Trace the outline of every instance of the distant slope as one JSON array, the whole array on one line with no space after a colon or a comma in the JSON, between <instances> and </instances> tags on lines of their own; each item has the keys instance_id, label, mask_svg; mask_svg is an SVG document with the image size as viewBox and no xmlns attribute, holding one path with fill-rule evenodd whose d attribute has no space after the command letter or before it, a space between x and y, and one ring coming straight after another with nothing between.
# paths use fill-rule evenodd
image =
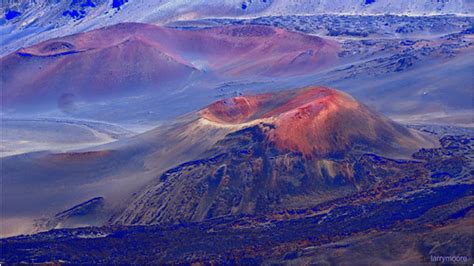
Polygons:
<instances>
[{"instance_id":1,"label":"distant slope","mask_svg":"<svg viewBox=\"0 0 474 266\"><path fill-rule=\"evenodd\" d=\"M96 146L101 144L110 142L133 135L134 133L115 125L91 121L72 120L62 119L8 119L3 118L0 127L2 134L0 141L0 157L12 156L11 155L44 150L57 151L76 150L82 148Z\"/></svg>"},{"instance_id":2,"label":"distant slope","mask_svg":"<svg viewBox=\"0 0 474 266\"><path fill-rule=\"evenodd\" d=\"M22 1L9 1L0 7L0 12L4 15L0 20L0 30L4 38L0 42L2 46L0 54L8 53L22 46L31 45L52 38L124 22L164 23L182 19L197 19L205 17L237 17L304 14L390 14L401 15L406 14L415 15L452 14L473 14L474 4L471 0L406 0L402 1L394 0L306 0L302 1L272 0L226 0L222 1L188 0L174 1L152 0L84 0L50 1L45 0L33 1L20 0Z\"/></svg>"},{"instance_id":3,"label":"distant slope","mask_svg":"<svg viewBox=\"0 0 474 266\"><path fill-rule=\"evenodd\" d=\"M370 15L388 14L401 15L424 15L447 14L469 14L473 12L474 8L474 3L469 0L397 0L307 0L286 0L284 1L276 1L265 11L269 14L281 15L292 14L334 14L343 13L347 14Z\"/></svg>"},{"instance_id":4,"label":"distant slope","mask_svg":"<svg viewBox=\"0 0 474 266\"><path fill-rule=\"evenodd\" d=\"M195 80L203 81L208 77L236 77L287 76L312 72L331 64L337 57L338 45L334 42L317 37L264 26L227 26L219 28L192 30L174 29L147 24L124 23L92 31L50 40L28 48L23 48L0 59L3 112L33 111L40 109L68 109L61 104L71 99L87 102L104 100L111 101L117 97L137 97L142 95L168 97Z\"/></svg>"}]
</instances>

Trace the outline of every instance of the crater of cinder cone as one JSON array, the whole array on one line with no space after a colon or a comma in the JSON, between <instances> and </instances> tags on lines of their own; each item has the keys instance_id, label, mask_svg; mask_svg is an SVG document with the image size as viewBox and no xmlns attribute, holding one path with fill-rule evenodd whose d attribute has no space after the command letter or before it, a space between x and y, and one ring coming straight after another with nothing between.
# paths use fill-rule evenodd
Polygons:
<instances>
[{"instance_id":1,"label":"crater of cinder cone","mask_svg":"<svg viewBox=\"0 0 474 266\"><path fill-rule=\"evenodd\" d=\"M313 107L317 110L317 106L325 106L325 103L341 99L345 97L347 102L346 106L353 106L358 104L352 98L335 90L322 87L310 87L304 89L272 93L244 96L240 96L215 102L200 112L201 116L206 119L217 123L228 124L237 124L251 122L254 120L270 118L279 118L285 113L306 112ZM313 112L311 115L317 115L317 112ZM352 99L352 103L346 99Z\"/></svg>"},{"instance_id":2,"label":"crater of cinder cone","mask_svg":"<svg viewBox=\"0 0 474 266\"><path fill-rule=\"evenodd\" d=\"M265 120L274 125L274 129L267 131L267 140L281 150L294 151L300 152L308 156L324 156L339 155L357 146L382 153L403 153L407 154L421 147L433 146L432 141L372 111L348 95L337 90L321 87L309 87L297 90L267 94L237 97L220 101L213 104L201 111L201 117L216 123L237 125Z\"/></svg>"},{"instance_id":3,"label":"crater of cinder cone","mask_svg":"<svg viewBox=\"0 0 474 266\"><path fill-rule=\"evenodd\" d=\"M223 100L217 101L201 111L201 116L206 119L217 123L228 124L237 124L247 122L253 118L260 110L263 104L267 101L271 99L271 95L267 94L264 94L256 96L241 96Z\"/></svg>"}]
</instances>

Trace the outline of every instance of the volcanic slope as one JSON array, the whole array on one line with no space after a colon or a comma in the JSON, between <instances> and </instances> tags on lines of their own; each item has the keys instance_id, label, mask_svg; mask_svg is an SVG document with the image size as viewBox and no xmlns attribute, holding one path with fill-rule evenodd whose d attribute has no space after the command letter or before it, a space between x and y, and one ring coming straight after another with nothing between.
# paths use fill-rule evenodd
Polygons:
<instances>
[{"instance_id":1,"label":"volcanic slope","mask_svg":"<svg viewBox=\"0 0 474 266\"><path fill-rule=\"evenodd\" d=\"M338 195L344 195L374 180L358 173L354 161L359 154L370 152L396 157L405 157L418 148L433 146L430 139L375 114L346 94L331 89L313 87L270 94L238 97L219 101L201 110L182 117L173 123L161 126L148 132L112 143L74 152L57 153L43 152L1 158L4 190L1 200L5 224L2 235L11 235L49 229L47 225L74 226L75 222L67 217L59 224L56 218L41 222L41 228L30 228L33 221L40 218L49 217L96 197L103 197L103 208L115 223L150 223L172 221L182 217L197 220L228 213L247 213L304 205L306 201L320 202ZM207 208L218 203L223 205L213 214ZM29 230L15 230L20 219ZM190 200L182 206L176 202L189 196ZM183 214L178 215L170 211L174 208ZM166 205L161 203L164 199L173 201ZM199 200L203 202L192 207L194 201ZM164 208L163 214L158 213L158 208ZM229 197L223 204L221 197ZM151 195L153 190L158 190L157 195ZM192 195L194 189L202 190ZM207 193L206 198L198 193Z\"/></svg>"},{"instance_id":2,"label":"volcanic slope","mask_svg":"<svg viewBox=\"0 0 474 266\"><path fill-rule=\"evenodd\" d=\"M136 195L132 202L123 212L112 219L112 223L127 224L146 224L200 221L219 216L264 213L294 208L304 207L351 194L371 186L380 181L381 176L367 175L360 162L360 157L374 153L391 157L406 158L421 147L434 147L437 141L393 122L373 112L347 94L332 89L320 87L308 87L301 89L270 94L237 97L216 102L198 112L196 122L232 131L202 155L200 159L187 162L165 172L144 190ZM387 168L394 177L401 170Z\"/></svg>"},{"instance_id":3,"label":"volcanic slope","mask_svg":"<svg viewBox=\"0 0 474 266\"><path fill-rule=\"evenodd\" d=\"M165 96L175 93L194 80L202 80L208 77L214 82L219 77L264 76L268 77L294 75L315 71L330 64L336 59L339 47L335 42L316 37L265 26L228 26L209 29L175 29L146 24L126 23L78 34L49 40L27 48L23 48L0 59L2 96L2 106L5 112L15 112L48 109L55 109L64 97L74 97L78 101L89 102L111 100L117 97L138 96L146 94Z\"/></svg>"},{"instance_id":4,"label":"volcanic slope","mask_svg":"<svg viewBox=\"0 0 474 266\"><path fill-rule=\"evenodd\" d=\"M122 139L112 143L70 152L36 152L0 158L3 191L0 203L2 207L2 226L0 230L0 236L5 236L31 233L40 230L49 230L51 225L55 228L91 225L96 225L102 218L95 221L79 218L66 211L74 206L83 206L92 199L102 197L100 210L107 213L88 213L91 208L80 208L81 215L85 209L84 217L102 217L121 209L132 194L144 188L154 177L175 166L198 157L229 133L231 129L196 123L195 117L187 118L156 128L140 135Z\"/></svg>"}]
</instances>

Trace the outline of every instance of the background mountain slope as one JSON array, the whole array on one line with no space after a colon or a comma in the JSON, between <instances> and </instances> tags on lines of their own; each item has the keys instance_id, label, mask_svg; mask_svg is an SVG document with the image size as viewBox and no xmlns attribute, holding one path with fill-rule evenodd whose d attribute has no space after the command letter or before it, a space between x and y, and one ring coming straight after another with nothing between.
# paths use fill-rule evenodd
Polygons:
<instances>
[{"instance_id":1,"label":"background mountain slope","mask_svg":"<svg viewBox=\"0 0 474 266\"><path fill-rule=\"evenodd\" d=\"M470 0L334 0L301 1L271 0L246 0L204 1L185 0L179 1L149 0L80 0L60 1L54 0L22 1L7 1L3 0L0 11L4 15L0 21L0 31L3 36L1 41L2 47L0 54L4 54L22 46L31 45L50 38L57 37L124 22L164 23L184 19L197 19L205 17L240 17L286 15L304 14L308 15L321 14L345 14L376 15L380 14L409 15L457 14L472 15L474 10L474 2Z\"/></svg>"}]
</instances>

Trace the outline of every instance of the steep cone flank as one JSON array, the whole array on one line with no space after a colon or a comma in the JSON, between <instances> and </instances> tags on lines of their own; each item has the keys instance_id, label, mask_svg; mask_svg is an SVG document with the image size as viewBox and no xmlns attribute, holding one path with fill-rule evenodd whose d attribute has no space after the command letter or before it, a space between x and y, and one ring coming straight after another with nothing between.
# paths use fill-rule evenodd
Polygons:
<instances>
[{"instance_id":1,"label":"steep cone flank","mask_svg":"<svg viewBox=\"0 0 474 266\"><path fill-rule=\"evenodd\" d=\"M380 152L412 151L429 142L417 134L375 113L348 95L332 89L320 87L310 87L300 90L270 94L264 94L252 96L242 96L217 102L202 110L200 114L203 118L218 124L230 124L235 125L262 121L273 124L275 128L267 132L267 139L283 150L298 151L306 155L314 155L318 156L333 155L346 151L358 144Z\"/></svg>"},{"instance_id":2,"label":"steep cone flank","mask_svg":"<svg viewBox=\"0 0 474 266\"><path fill-rule=\"evenodd\" d=\"M411 153L421 147L432 147L430 139L393 122L373 112L347 94L331 89L316 86L297 90L240 97L218 101L199 112L199 119L192 122L210 130L215 129L228 130L227 134L199 157L168 170L143 191L139 192L124 211L111 220L117 224L134 224L172 223L186 221L200 221L225 215L260 214L296 208L306 208L314 204L349 195L391 179L396 183L401 178L428 175L417 163L407 168L401 164L402 159L393 160L380 157L380 155L410 158Z\"/></svg>"}]
</instances>

